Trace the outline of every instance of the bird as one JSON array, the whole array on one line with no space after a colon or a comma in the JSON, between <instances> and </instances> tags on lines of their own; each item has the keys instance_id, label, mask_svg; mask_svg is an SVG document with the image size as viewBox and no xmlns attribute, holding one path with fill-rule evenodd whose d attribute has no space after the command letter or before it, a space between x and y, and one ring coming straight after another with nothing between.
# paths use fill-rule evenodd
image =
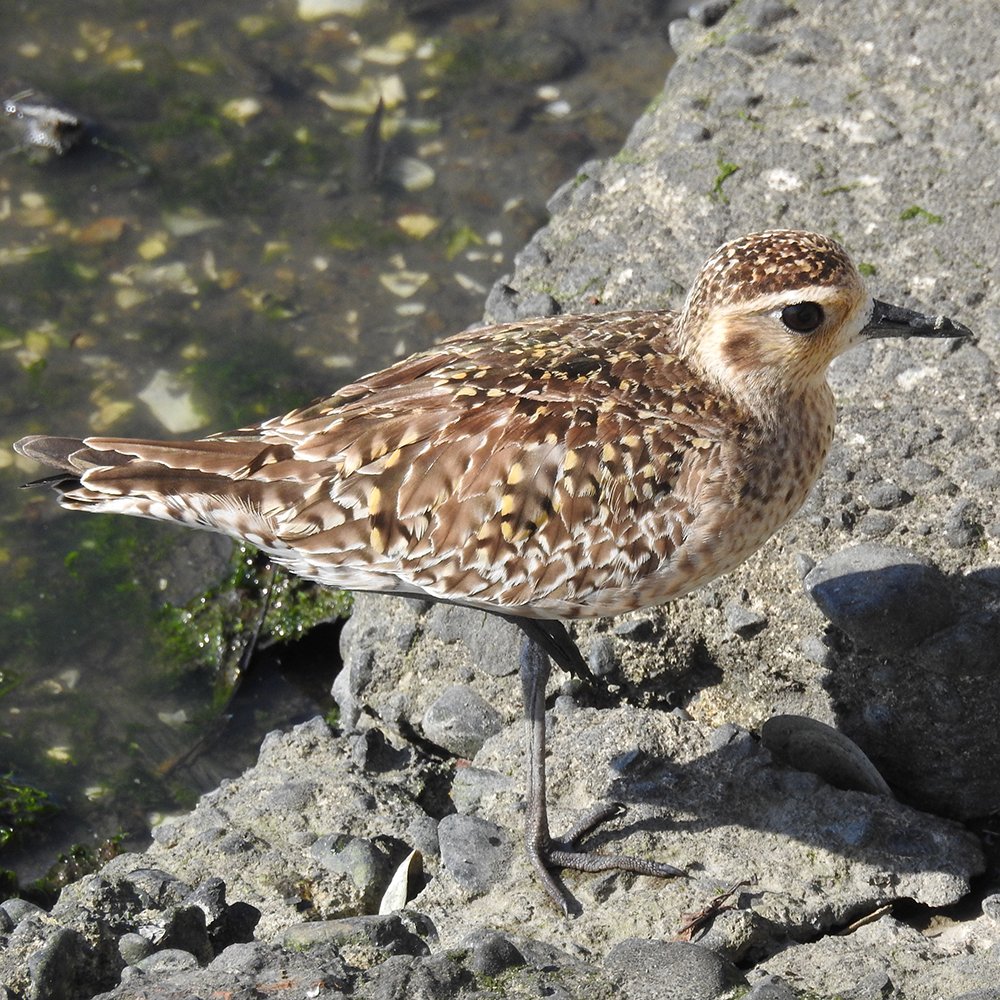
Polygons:
<instances>
[{"instance_id":1,"label":"bird","mask_svg":"<svg viewBox=\"0 0 1000 1000\"><path fill-rule=\"evenodd\" d=\"M30 485L51 485L65 509L138 515L213 530L253 544L294 574L336 588L420 597L480 609L519 624L525 636L519 665L528 737L524 849L545 890L560 910L570 913L570 899L554 870L620 870L660 877L684 877L686 871L655 860L581 850L577 840L621 806L601 803L560 840L551 836L546 812L545 689L552 662L583 676L588 671L565 623L661 605L703 586L746 560L800 508L819 476L834 436L835 406L826 371L834 358L864 340L902 336L969 338L972 331L958 322L875 301L847 251L827 235L768 229L722 244L701 268L680 310L638 310L560 315L469 329L317 401L262 423L192 441L171 442L98 436L75 438L31 435L14 444L19 453L59 471Z\"/></svg>"}]
</instances>

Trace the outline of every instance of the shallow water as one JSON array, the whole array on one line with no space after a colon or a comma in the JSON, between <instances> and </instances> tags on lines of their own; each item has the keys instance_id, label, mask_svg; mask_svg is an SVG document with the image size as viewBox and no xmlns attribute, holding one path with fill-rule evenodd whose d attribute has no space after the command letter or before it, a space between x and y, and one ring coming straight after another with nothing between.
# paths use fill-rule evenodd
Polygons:
<instances>
[{"instance_id":1,"label":"shallow water","mask_svg":"<svg viewBox=\"0 0 1000 1000\"><path fill-rule=\"evenodd\" d=\"M181 767L166 766L194 744L214 715L212 671L181 663L152 628L164 600L181 603L211 584L226 556L210 539L160 524L63 513L45 490L15 489L42 471L13 453L10 443L28 432L163 437L206 434L282 412L479 320L490 284L512 269L512 256L545 220L544 200L587 159L614 154L670 67L665 14L651 23L637 6L609 4L607 10L560 0L422 8L412 19L398 6L306 20L294 2L32 2L5 9L0 62L11 74L1 97L20 95L85 123L85 138L64 156L17 146L28 134L12 115L0 127L0 405L0 587L2 766L59 800L61 815L0 853L0 865L32 878L72 842L146 830L159 811L183 808L198 793L253 762L261 734L330 707L323 695L337 666L331 648L326 675L287 682L274 667L256 671L223 734ZM373 120L380 94L386 107L380 123Z\"/></svg>"}]
</instances>

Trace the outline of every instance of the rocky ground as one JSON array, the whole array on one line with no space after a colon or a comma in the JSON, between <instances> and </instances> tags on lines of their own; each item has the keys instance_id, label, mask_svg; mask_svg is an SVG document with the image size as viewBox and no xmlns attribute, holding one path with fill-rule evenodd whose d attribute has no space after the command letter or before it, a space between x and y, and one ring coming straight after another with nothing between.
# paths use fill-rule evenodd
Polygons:
<instances>
[{"instance_id":1,"label":"rocky ground","mask_svg":"<svg viewBox=\"0 0 1000 1000\"><path fill-rule=\"evenodd\" d=\"M11 997L257 996L462 997L729 997L1000 997L1000 884L991 816L1000 811L997 735L999 629L998 390L1000 295L991 279L1000 262L996 184L1000 119L993 110L1000 16L989 2L744 1L723 14L726 3L702 4L672 30L680 58L663 91L614 161L589 164L551 199L552 223L537 234L487 300L488 319L639 306L676 308L703 258L729 235L775 226L816 229L844 240L884 300L952 315L977 331L977 343L882 342L854 350L831 374L841 412L837 441L825 475L797 519L735 574L667 608L576 629L594 683L553 676L548 763L552 828L565 828L596 800L617 799L627 810L592 836L593 845L653 857L687 869L687 880L564 873L575 911L561 917L538 886L520 848L522 778L516 629L476 612L363 596L342 638L341 730L317 720L264 741L258 766L206 796L192 813L160 826L146 855L125 855L66 891L50 915L13 900L0 906L0 975Z\"/></svg>"}]
</instances>

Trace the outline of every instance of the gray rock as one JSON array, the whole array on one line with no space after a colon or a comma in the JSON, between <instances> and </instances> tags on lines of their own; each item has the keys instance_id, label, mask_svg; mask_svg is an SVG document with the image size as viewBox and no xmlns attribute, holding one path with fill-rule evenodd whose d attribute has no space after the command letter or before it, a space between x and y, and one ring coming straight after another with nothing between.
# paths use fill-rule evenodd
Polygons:
<instances>
[{"instance_id":1,"label":"gray rock","mask_svg":"<svg viewBox=\"0 0 1000 1000\"><path fill-rule=\"evenodd\" d=\"M882 538L890 534L898 522L893 518L883 514L871 514L863 518L858 525L858 530L861 535L869 539Z\"/></svg>"},{"instance_id":2,"label":"gray rock","mask_svg":"<svg viewBox=\"0 0 1000 1000\"><path fill-rule=\"evenodd\" d=\"M628 618L617 623L613 629L614 634L628 640L639 642L651 640L655 636L656 626L653 620L647 616Z\"/></svg>"},{"instance_id":3,"label":"gray rock","mask_svg":"<svg viewBox=\"0 0 1000 1000\"><path fill-rule=\"evenodd\" d=\"M133 932L127 932L120 937L118 943L119 952L123 960L127 965L136 966L143 959L149 956L154 951L154 946L149 939L140 934Z\"/></svg>"},{"instance_id":4,"label":"gray rock","mask_svg":"<svg viewBox=\"0 0 1000 1000\"><path fill-rule=\"evenodd\" d=\"M443 818L438 825L438 830L442 862L445 868L454 879L466 892L477 894L485 892L496 884L498 878L509 866L513 851L507 833L494 823L475 817L454 814Z\"/></svg>"},{"instance_id":5,"label":"gray rock","mask_svg":"<svg viewBox=\"0 0 1000 1000\"><path fill-rule=\"evenodd\" d=\"M607 635L596 636L592 643L588 657L588 666L595 677L603 677L613 672L617 664L614 641Z\"/></svg>"},{"instance_id":6,"label":"gray rock","mask_svg":"<svg viewBox=\"0 0 1000 1000\"><path fill-rule=\"evenodd\" d=\"M415 818L406 828L406 841L415 849L427 856L437 856L440 851L437 827L439 823L430 816L422 815Z\"/></svg>"},{"instance_id":7,"label":"gray rock","mask_svg":"<svg viewBox=\"0 0 1000 1000\"><path fill-rule=\"evenodd\" d=\"M381 773L404 769L412 762L412 755L408 749L394 747L386 738L382 730L370 729L352 736L350 741L352 762L363 770Z\"/></svg>"},{"instance_id":8,"label":"gray rock","mask_svg":"<svg viewBox=\"0 0 1000 1000\"><path fill-rule=\"evenodd\" d=\"M756 29L762 29L772 26L785 19L795 17L797 13L794 8L778 0L749 0L742 6L742 12L749 27Z\"/></svg>"},{"instance_id":9,"label":"gray rock","mask_svg":"<svg viewBox=\"0 0 1000 1000\"><path fill-rule=\"evenodd\" d=\"M923 642L914 652L914 659L922 669L951 678L956 682L972 677L988 677L994 674L1000 664L1000 620L992 612L980 611L963 618L953 626L940 630Z\"/></svg>"},{"instance_id":10,"label":"gray rock","mask_svg":"<svg viewBox=\"0 0 1000 1000\"><path fill-rule=\"evenodd\" d=\"M551 296L543 292L522 294L508 284L509 276L500 279L493 285L485 303L484 312L490 322L499 323L510 323L522 319L543 316L551 316L558 313L558 305ZM575 185L570 184L563 192L563 197L567 199L574 193ZM559 205L559 199L557 195L550 199L550 204Z\"/></svg>"},{"instance_id":11,"label":"gray rock","mask_svg":"<svg viewBox=\"0 0 1000 1000\"><path fill-rule=\"evenodd\" d=\"M893 483L880 483L871 487L866 494L866 500L871 507L881 510L887 510L900 507L912 500L912 496Z\"/></svg>"},{"instance_id":12,"label":"gray rock","mask_svg":"<svg viewBox=\"0 0 1000 1000\"><path fill-rule=\"evenodd\" d=\"M157 951L136 963L136 967L148 975L153 976L168 975L187 970L198 968L198 961L194 954L180 949L172 948Z\"/></svg>"},{"instance_id":13,"label":"gray rock","mask_svg":"<svg viewBox=\"0 0 1000 1000\"><path fill-rule=\"evenodd\" d=\"M978 544L983 537L984 530L979 518L976 506L971 500L961 500L952 507L947 516L945 523L945 537L948 544L954 548L962 548Z\"/></svg>"},{"instance_id":14,"label":"gray rock","mask_svg":"<svg viewBox=\"0 0 1000 1000\"><path fill-rule=\"evenodd\" d=\"M42 946L28 958L29 996L41 1000L74 1000L85 989L87 994L100 985L100 981L95 981L90 967L92 963L91 950L82 934L69 927L57 927L46 937Z\"/></svg>"},{"instance_id":15,"label":"gray rock","mask_svg":"<svg viewBox=\"0 0 1000 1000\"><path fill-rule=\"evenodd\" d=\"M701 0L688 8L688 17L705 28L714 24L732 7L735 0Z\"/></svg>"},{"instance_id":16,"label":"gray rock","mask_svg":"<svg viewBox=\"0 0 1000 1000\"><path fill-rule=\"evenodd\" d=\"M914 647L922 640L950 623L955 615L944 575L927 559L903 548L866 544L841 551L821 561L805 578L804 586L826 617L860 644L886 653Z\"/></svg>"},{"instance_id":17,"label":"gray rock","mask_svg":"<svg viewBox=\"0 0 1000 1000\"><path fill-rule=\"evenodd\" d=\"M328 871L349 876L361 895L364 905L370 908L377 908L378 902L388 885L392 872L390 861L386 853L369 839L344 833L332 833L324 836L315 841L310 850L312 857Z\"/></svg>"},{"instance_id":18,"label":"gray rock","mask_svg":"<svg viewBox=\"0 0 1000 1000\"><path fill-rule=\"evenodd\" d=\"M877 970L868 974L856 985L842 992L845 1000L880 1000L884 997L891 996L893 991L893 984L888 972L881 970Z\"/></svg>"},{"instance_id":19,"label":"gray rock","mask_svg":"<svg viewBox=\"0 0 1000 1000\"><path fill-rule=\"evenodd\" d=\"M608 954L603 966L630 1000L713 1000L727 996L735 987L746 985L745 977L730 963L711 951L687 942L649 940L630 938L618 943Z\"/></svg>"},{"instance_id":20,"label":"gray rock","mask_svg":"<svg viewBox=\"0 0 1000 1000\"><path fill-rule=\"evenodd\" d=\"M405 927L398 913L382 915L366 915L347 918L306 923L292 926L283 933L282 942L286 948L297 950L310 949L322 944L335 944L349 962L366 966L394 955L429 955L429 949L425 941Z\"/></svg>"},{"instance_id":21,"label":"gray rock","mask_svg":"<svg viewBox=\"0 0 1000 1000\"><path fill-rule=\"evenodd\" d=\"M470 759L480 750L486 739L500 731L502 724L500 715L471 688L465 685L450 685L424 713L421 726L428 738L457 756Z\"/></svg>"},{"instance_id":22,"label":"gray rock","mask_svg":"<svg viewBox=\"0 0 1000 1000\"><path fill-rule=\"evenodd\" d=\"M780 976L766 975L753 982L752 987L749 992L745 994L745 1000L797 1000L797 993Z\"/></svg>"},{"instance_id":23,"label":"gray rock","mask_svg":"<svg viewBox=\"0 0 1000 1000\"><path fill-rule=\"evenodd\" d=\"M460 946L470 952L469 964L473 971L479 975L495 977L509 969L527 964L524 957L507 935L495 930L485 929L477 929L462 939Z\"/></svg>"},{"instance_id":24,"label":"gray rock","mask_svg":"<svg viewBox=\"0 0 1000 1000\"><path fill-rule=\"evenodd\" d=\"M11 922L12 926L16 926L23 918L35 915L41 915L45 913L43 909L29 901L18 898L11 898L0 903L0 910L7 915Z\"/></svg>"},{"instance_id":25,"label":"gray rock","mask_svg":"<svg viewBox=\"0 0 1000 1000\"><path fill-rule=\"evenodd\" d=\"M729 38L727 45L731 48L751 56L761 56L771 51L777 47L777 42L769 37L753 31L743 31L735 34Z\"/></svg>"},{"instance_id":26,"label":"gray rock","mask_svg":"<svg viewBox=\"0 0 1000 1000\"><path fill-rule=\"evenodd\" d=\"M523 633L516 625L492 615L445 604L436 604L428 613L425 625L431 634L445 643L462 642L470 652L475 667L490 676L502 677L516 674L519 668L519 651L524 639Z\"/></svg>"},{"instance_id":27,"label":"gray rock","mask_svg":"<svg viewBox=\"0 0 1000 1000\"><path fill-rule=\"evenodd\" d=\"M196 962L204 963L210 960L214 954L207 932L204 910L197 906L171 906L160 912L153 918L142 924L141 931L158 951L177 951L192 955ZM134 963L143 968L142 963Z\"/></svg>"},{"instance_id":28,"label":"gray rock","mask_svg":"<svg viewBox=\"0 0 1000 1000\"><path fill-rule=\"evenodd\" d=\"M191 892L191 887L175 876L159 869L144 867L136 867L123 876L123 880L134 888L144 906L161 909L169 905L182 903Z\"/></svg>"},{"instance_id":29,"label":"gray rock","mask_svg":"<svg viewBox=\"0 0 1000 1000\"><path fill-rule=\"evenodd\" d=\"M734 602L728 602L724 608L727 625L734 634L742 638L749 638L757 634L767 626L768 622L767 616L753 609Z\"/></svg>"}]
</instances>

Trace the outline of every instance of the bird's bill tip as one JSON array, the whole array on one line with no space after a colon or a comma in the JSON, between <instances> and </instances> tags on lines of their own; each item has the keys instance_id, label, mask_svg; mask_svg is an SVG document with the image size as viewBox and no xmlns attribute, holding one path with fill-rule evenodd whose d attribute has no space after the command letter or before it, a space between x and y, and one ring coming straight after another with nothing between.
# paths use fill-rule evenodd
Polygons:
<instances>
[{"instance_id":1,"label":"bird's bill tip","mask_svg":"<svg viewBox=\"0 0 1000 1000\"><path fill-rule=\"evenodd\" d=\"M974 335L969 328L943 315L931 316L875 300L871 318L862 331L863 335L870 338L908 337L913 336L939 338L969 338Z\"/></svg>"}]
</instances>

